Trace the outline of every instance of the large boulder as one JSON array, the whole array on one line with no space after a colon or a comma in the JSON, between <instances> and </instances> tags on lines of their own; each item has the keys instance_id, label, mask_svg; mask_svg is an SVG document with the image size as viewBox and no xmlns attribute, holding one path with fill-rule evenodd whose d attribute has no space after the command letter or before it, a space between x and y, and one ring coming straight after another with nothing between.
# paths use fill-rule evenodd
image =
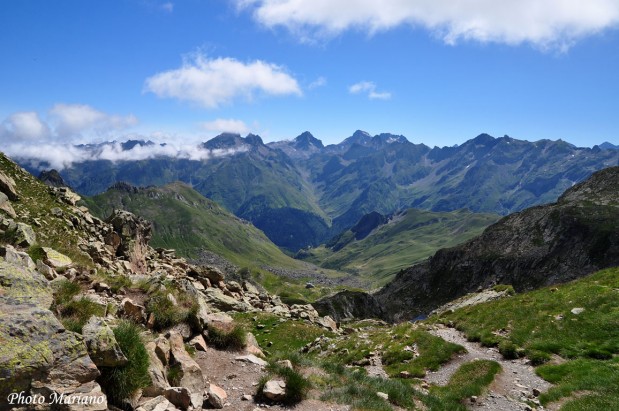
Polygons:
<instances>
[{"instance_id":1,"label":"large boulder","mask_svg":"<svg viewBox=\"0 0 619 411\"><path fill-rule=\"evenodd\" d=\"M207 304L211 307L216 310L227 311L233 311L244 312L252 310L252 306L245 302L226 295L218 288L209 288L204 291L204 295L206 299Z\"/></svg>"},{"instance_id":2,"label":"large boulder","mask_svg":"<svg viewBox=\"0 0 619 411\"><path fill-rule=\"evenodd\" d=\"M149 367L148 372L151 378L151 384L143 389L143 395L150 397L155 397L163 394L166 389L170 387L166 377L166 371L164 363L161 360L157 353L157 342L150 342L145 345L149 356Z\"/></svg>"},{"instance_id":3,"label":"large boulder","mask_svg":"<svg viewBox=\"0 0 619 411\"><path fill-rule=\"evenodd\" d=\"M178 366L180 372L179 373L178 385L186 388L190 392L191 402L192 406L196 408L201 407L203 400L203 394L205 387L205 383L202 371L200 367L187 352L184 345L184 341L182 336L176 332L172 332L169 337L171 354L172 365Z\"/></svg>"},{"instance_id":4,"label":"large boulder","mask_svg":"<svg viewBox=\"0 0 619 411\"><path fill-rule=\"evenodd\" d=\"M84 326L82 334L91 358L97 366L110 367L124 366L128 361L121 349L116 339L112 330L108 325L103 318L92 316Z\"/></svg>"},{"instance_id":5,"label":"large boulder","mask_svg":"<svg viewBox=\"0 0 619 411\"><path fill-rule=\"evenodd\" d=\"M13 208L8 198L4 193L0 192L0 209L10 216L10 217L15 218L16 216L15 210Z\"/></svg>"},{"instance_id":6,"label":"large boulder","mask_svg":"<svg viewBox=\"0 0 619 411\"><path fill-rule=\"evenodd\" d=\"M0 170L0 192L4 193L10 201L15 201L19 200L19 196L15 188L15 181L10 177L5 174Z\"/></svg>"},{"instance_id":7,"label":"large boulder","mask_svg":"<svg viewBox=\"0 0 619 411\"><path fill-rule=\"evenodd\" d=\"M36 243L36 235L32 227L24 223L18 222L15 234L14 244L19 246L26 247L30 247Z\"/></svg>"},{"instance_id":8,"label":"large boulder","mask_svg":"<svg viewBox=\"0 0 619 411\"><path fill-rule=\"evenodd\" d=\"M11 264L2 258L0 264L0 342L0 398L6 398L11 393L24 391L30 395L41 395L49 403L54 396L75 397L82 399L93 398L92 403L86 406L78 401L63 408L69 410L107 410L107 401L95 379L100 373L88 354L82 336L66 330L49 309L52 302L52 292L48 282L40 273L28 268Z\"/></svg>"}]
</instances>

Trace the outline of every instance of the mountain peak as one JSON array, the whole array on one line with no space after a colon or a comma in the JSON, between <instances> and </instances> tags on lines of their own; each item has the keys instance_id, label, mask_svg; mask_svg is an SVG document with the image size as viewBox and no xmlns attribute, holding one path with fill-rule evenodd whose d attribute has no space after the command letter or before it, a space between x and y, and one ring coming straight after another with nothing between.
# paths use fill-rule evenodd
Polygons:
<instances>
[{"instance_id":1,"label":"mountain peak","mask_svg":"<svg viewBox=\"0 0 619 411\"><path fill-rule=\"evenodd\" d=\"M314 137L309 131L306 131L301 134L295 138L294 143L294 147L297 149L306 150L312 147L312 146L320 149L324 148L322 141Z\"/></svg>"}]
</instances>

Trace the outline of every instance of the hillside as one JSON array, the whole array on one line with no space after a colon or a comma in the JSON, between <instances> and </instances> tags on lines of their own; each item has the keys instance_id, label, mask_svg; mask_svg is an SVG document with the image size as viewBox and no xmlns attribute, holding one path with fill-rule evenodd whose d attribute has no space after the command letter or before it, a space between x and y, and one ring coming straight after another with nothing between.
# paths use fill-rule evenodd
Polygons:
<instances>
[{"instance_id":1,"label":"hillside","mask_svg":"<svg viewBox=\"0 0 619 411\"><path fill-rule=\"evenodd\" d=\"M257 135L222 134L198 146L189 154L167 157L161 153L166 146L144 141L133 141L74 147L84 160L59 171L66 182L82 195L100 194L117 181L125 181L137 186L162 185L175 181L183 181L239 217L250 221L277 245L293 252L308 246L316 246L350 228L365 215L374 212L387 215L410 207L433 211L453 211L466 208L472 211L506 215L532 206L555 201L561 193L598 170L619 164L619 150L576 147L564 141L541 140L532 142L506 136L498 138L483 134L454 147L431 147L411 142L404 136L385 133L372 136L360 130L340 143L326 146L309 132L305 132L294 139L266 144ZM21 157L20 162L26 167L45 167L45 162Z\"/></svg>"},{"instance_id":2,"label":"hillside","mask_svg":"<svg viewBox=\"0 0 619 411\"><path fill-rule=\"evenodd\" d=\"M366 215L353 227L335 238L325 245L316 248L304 250L298 253L296 257L324 267L348 272L372 280L375 285L383 285L392 279L398 271L425 259L441 248L451 247L464 242L480 234L484 228L498 220L498 216L491 214L473 213L464 209L452 212L436 212L414 209L408 209L386 217L376 213Z\"/></svg>"},{"instance_id":3,"label":"hillside","mask_svg":"<svg viewBox=\"0 0 619 411\"><path fill-rule=\"evenodd\" d=\"M619 265L619 167L612 167L596 173L585 181L567 190L556 203L535 207L507 216L489 227L478 237L460 246L440 250L427 261L400 272L393 281L380 290L375 296L391 319L409 319L428 313L438 306L469 292L499 284L511 285L519 292L575 279L603 268Z\"/></svg>"},{"instance_id":4,"label":"hillside","mask_svg":"<svg viewBox=\"0 0 619 411\"><path fill-rule=\"evenodd\" d=\"M206 198L186 184L177 182L160 187L137 188L124 183L118 183L103 193L84 200L95 215L105 219L115 209L124 209L153 222L153 237L151 241L152 246L175 249L181 255L188 257L197 257L201 250L206 250L221 256L240 267L259 267L263 265L293 268L299 268L302 264L287 256L260 231L250 223L235 216L213 201Z\"/></svg>"}]
</instances>

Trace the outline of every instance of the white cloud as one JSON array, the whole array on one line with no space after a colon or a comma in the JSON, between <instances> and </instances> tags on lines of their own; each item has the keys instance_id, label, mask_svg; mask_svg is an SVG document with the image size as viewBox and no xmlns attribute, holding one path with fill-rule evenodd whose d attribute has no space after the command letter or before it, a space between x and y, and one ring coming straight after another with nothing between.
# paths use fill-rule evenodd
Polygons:
<instances>
[{"instance_id":1,"label":"white cloud","mask_svg":"<svg viewBox=\"0 0 619 411\"><path fill-rule=\"evenodd\" d=\"M42 121L36 112L18 112L11 115L0 124L0 136L9 140L37 140L48 137L50 134L50 130L47 124Z\"/></svg>"},{"instance_id":2,"label":"white cloud","mask_svg":"<svg viewBox=\"0 0 619 411\"><path fill-rule=\"evenodd\" d=\"M240 9L251 9L255 20L268 27L282 26L303 37L316 37L336 35L350 29L357 29L373 33L405 25L424 28L430 30L448 44L455 44L463 40L503 43L511 45L529 43L541 48L566 49L579 39L619 25L619 1L611 0L416 0L233 0Z\"/></svg>"},{"instance_id":3,"label":"white cloud","mask_svg":"<svg viewBox=\"0 0 619 411\"><path fill-rule=\"evenodd\" d=\"M167 2L160 5L161 10L166 11L164 12L172 13L174 9L174 3L170 2Z\"/></svg>"},{"instance_id":4,"label":"white cloud","mask_svg":"<svg viewBox=\"0 0 619 411\"><path fill-rule=\"evenodd\" d=\"M2 149L11 157L27 161L35 168L53 168L59 170L71 167L75 163L87 161L107 160L112 162L127 161L137 161L158 158L165 158L186 159L198 161L204 161L214 158L233 155L247 151L250 147L242 146L237 148L208 150L200 145L180 144L160 144L136 145L129 150L123 150L121 143L113 142L90 147L86 146L75 146L67 143L61 144L42 143L37 145L18 143L9 144Z\"/></svg>"},{"instance_id":5,"label":"white cloud","mask_svg":"<svg viewBox=\"0 0 619 411\"><path fill-rule=\"evenodd\" d=\"M123 116L106 114L87 105L71 104L55 104L49 112L50 119L55 126L55 131L58 136L64 138L77 136L86 131L93 131L98 134L103 134L109 131L124 129L135 125L139 122L136 117L132 115Z\"/></svg>"},{"instance_id":6,"label":"white cloud","mask_svg":"<svg viewBox=\"0 0 619 411\"><path fill-rule=\"evenodd\" d=\"M356 94L367 93L368 99L374 99L387 100L391 98L391 92L377 92L375 83L367 81L361 81L361 82L354 84L349 87L349 92L352 94Z\"/></svg>"},{"instance_id":7,"label":"white cloud","mask_svg":"<svg viewBox=\"0 0 619 411\"><path fill-rule=\"evenodd\" d=\"M212 132L216 132L221 133L226 132L242 134L245 134L249 132L249 128L243 121L234 119L217 119L207 122L203 122L201 125L204 130Z\"/></svg>"},{"instance_id":8,"label":"white cloud","mask_svg":"<svg viewBox=\"0 0 619 411\"><path fill-rule=\"evenodd\" d=\"M319 77L308 85L308 89L312 90L313 89L325 86L327 83L327 81L325 77L321 76Z\"/></svg>"},{"instance_id":9,"label":"white cloud","mask_svg":"<svg viewBox=\"0 0 619 411\"><path fill-rule=\"evenodd\" d=\"M244 63L232 58L222 58L210 59L197 52L193 57L185 60L181 68L159 73L145 80L145 90L153 93L162 98L175 98L181 100L193 102L207 108L216 108L223 104L227 104L240 97L251 101L256 93L271 95L302 95L301 90L295 78L285 72L283 67L258 60L248 63Z\"/></svg>"}]
</instances>

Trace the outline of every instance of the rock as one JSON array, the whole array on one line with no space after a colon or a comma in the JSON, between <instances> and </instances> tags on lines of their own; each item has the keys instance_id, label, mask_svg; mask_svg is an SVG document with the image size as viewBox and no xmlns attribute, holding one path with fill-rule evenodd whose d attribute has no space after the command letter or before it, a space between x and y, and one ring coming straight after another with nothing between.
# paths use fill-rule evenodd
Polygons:
<instances>
[{"instance_id":1,"label":"rock","mask_svg":"<svg viewBox=\"0 0 619 411\"><path fill-rule=\"evenodd\" d=\"M145 316L145 307L141 305L136 304L129 298L124 298L121 302L121 308L123 309L125 316L132 319L138 323L144 322Z\"/></svg>"},{"instance_id":2,"label":"rock","mask_svg":"<svg viewBox=\"0 0 619 411\"><path fill-rule=\"evenodd\" d=\"M154 340L155 346L155 352L158 358L159 358L163 365L168 365L170 358L170 344L168 339L164 337L160 336Z\"/></svg>"},{"instance_id":3,"label":"rock","mask_svg":"<svg viewBox=\"0 0 619 411\"><path fill-rule=\"evenodd\" d=\"M254 364L262 366L265 366L269 364L264 360L255 356L256 355L248 354L250 355L239 356L235 357L235 360Z\"/></svg>"},{"instance_id":4,"label":"rock","mask_svg":"<svg viewBox=\"0 0 619 411\"><path fill-rule=\"evenodd\" d=\"M226 391L219 387L213 384L210 384L207 392L208 396L208 401L214 408L219 409L223 408L226 401L228 397Z\"/></svg>"},{"instance_id":5,"label":"rock","mask_svg":"<svg viewBox=\"0 0 619 411\"><path fill-rule=\"evenodd\" d=\"M265 397L274 401L280 401L284 399L286 394L286 383L282 380L268 380L264 386L262 392Z\"/></svg>"},{"instance_id":6,"label":"rock","mask_svg":"<svg viewBox=\"0 0 619 411\"><path fill-rule=\"evenodd\" d=\"M250 332L248 332L246 336L246 345L245 349L247 353L252 354L259 357L263 357L264 359L264 354L260 348L258 343L254 335Z\"/></svg>"},{"instance_id":7,"label":"rock","mask_svg":"<svg viewBox=\"0 0 619 411\"><path fill-rule=\"evenodd\" d=\"M241 397L242 402L243 401L253 401L253 396L248 394L246 394Z\"/></svg>"},{"instance_id":8,"label":"rock","mask_svg":"<svg viewBox=\"0 0 619 411\"><path fill-rule=\"evenodd\" d=\"M218 310L225 311L233 311L244 312L249 311L253 308L250 305L242 301L236 300L235 298L227 296L218 288L209 288L204 291L205 298L208 305Z\"/></svg>"},{"instance_id":9,"label":"rock","mask_svg":"<svg viewBox=\"0 0 619 411\"><path fill-rule=\"evenodd\" d=\"M306 282L305 288L307 289L311 289L315 288L315 285L313 283L309 282L307 284Z\"/></svg>"},{"instance_id":10,"label":"rock","mask_svg":"<svg viewBox=\"0 0 619 411\"><path fill-rule=\"evenodd\" d=\"M165 389L163 395L167 400L175 406L180 408L182 410L186 410L192 405L196 407L192 402L192 397L190 392L187 388L183 387L170 387Z\"/></svg>"},{"instance_id":11,"label":"rock","mask_svg":"<svg viewBox=\"0 0 619 411\"><path fill-rule=\"evenodd\" d=\"M0 246L0 256L4 257L5 261L10 264L32 270L35 268L35 264L27 253L18 251L12 246L7 244L8 245Z\"/></svg>"},{"instance_id":12,"label":"rock","mask_svg":"<svg viewBox=\"0 0 619 411\"><path fill-rule=\"evenodd\" d=\"M0 192L0 210L4 211L6 214L13 218L16 218L16 214L8 198L4 193Z\"/></svg>"},{"instance_id":13,"label":"rock","mask_svg":"<svg viewBox=\"0 0 619 411\"><path fill-rule=\"evenodd\" d=\"M292 369L293 369L293 366L290 360L279 360L281 361L277 361L277 364L285 368Z\"/></svg>"},{"instance_id":14,"label":"rock","mask_svg":"<svg viewBox=\"0 0 619 411\"><path fill-rule=\"evenodd\" d=\"M160 395L145 402L138 407L135 411L171 411L178 409L172 404L162 395Z\"/></svg>"},{"instance_id":15,"label":"rock","mask_svg":"<svg viewBox=\"0 0 619 411\"><path fill-rule=\"evenodd\" d=\"M15 181L10 177L5 174L0 170L0 192L4 193L8 198L9 200L14 201L19 201L19 196L15 188Z\"/></svg>"},{"instance_id":16,"label":"rock","mask_svg":"<svg viewBox=\"0 0 619 411\"><path fill-rule=\"evenodd\" d=\"M45 261L44 262L48 265L53 268L57 268L66 267L72 264L72 260L68 257L52 249L53 248L43 247Z\"/></svg>"},{"instance_id":17,"label":"rock","mask_svg":"<svg viewBox=\"0 0 619 411\"><path fill-rule=\"evenodd\" d=\"M174 364L178 364L180 368L179 379L179 385L188 389L191 394L191 403L197 409L202 403L202 398L205 386L202 370L198 365L185 350L183 338L179 333L172 332L169 339L171 350L171 358Z\"/></svg>"},{"instance_id":18,"label":"rock","mask_svg":"<svg viewBox=\"0 0 619 411\"><path fill-rule=\"evenodd\" d=\"M336 332L338 328L337 324L331 317L327 315L328 316L320 317L316 320L316 323L327 329L332 330L330 331Z\"/></svg>"},{"instance_id":19,"label":"rock","mask_svg":"<svg viewBox=\"0 0 619 411\"><path fill-rule=\"evenodd\" d=\"M398 376L399 376L399 378L407 379L412 378L412 375L407 371L401 371Z\"/></svg>"},{"instance_id":20,"label":"rock","mask_svg":"<svg viewBox=\"0 0 619 411\"><path fill-rule=\"evenodd\" d=\"M388 401L389 399L389 398L388 394L381 392L377 392L376 395L380 398L385 399L383 400Z\"/></svg>"},{"instance_id":21,"label":"rock","mask_svg":"<svg viewBox=\"0 0 619 411\"><path fill-rule=\"evenodd\" d=\"M246 293L250 294L259 295L260 292L259 292L258 288L251 283L247 281L243 281L242 286Z\"/></svg>"},{"instance_id":22,"label":"rock","mask_svg":"<svg viewBox=\"0 0 619 411\"><path fill-rule=\"evenodd\" d=\"M170 387L170 385L166 377L166 371L164 363L161 360L156 352L157 342L150 342L145 345L149 356L149 364L148 373L151 378L151 385L142 389L145 396L155 397L163 394L166 389Z\"/></svg>"},{"instance_id":23,"label":"rock","mask_svg":"<svg viewBox=\"0 0 619 411\"><path fill-rule=\"evenodd\" d=\"M578 307L571 309L571 313L575 315L578 315L585 311L585 309L581 307Z\"/></svg>"},{"instance_id":24,"label":"rock","mask_svg":"<svg viewBox=\"0 0 619 411\"><path fill-rule=\"evenodd\" d=\"M541 391L539 389L535 388L533 388L532 392L535 397L538 397L541 393Z\"/></svg>"},{"instance_id":25,"label":"rock","mask_svg":"<svg viewBox=\"0 0 619 411\"><path fill-rule=\"evenodd\" d=\"M202 335L198 335L189 341L189 345L195 348L196 350L205 352L206 350L207 352L207 345Z\"/></svg>"},{"instance_id":26,"label":"rock","mask_svg":"<svg viewBox=\"0 0 619 411\"><path fill-rule=\"evenodd\" d=\"M112 330L101 317L92 316L84 326L82 333L90 357L97 366L110 367L124 366L128 361L117 342Z\"/></svg>"},{"instance_id":27,"label":"rock","mask_svg":"<svg viewBox=\"0 0 619 411\"><path fill-rule=\"evenodd\" d=\"M45 278L51 281L58 277L57 273L54 269L47 265L42 261L41 260L37 260L36 264L36 268L39 272L45 276Z\"/></svg>"},{"instance_id":28,"label":"rock","mask_svg":"<svg viewBox=\"0 0 619 411\"><path fill-rule=\"evenodd\" d=\"M471 396L469 399L471 403L476 403L478 399L478 397L476 396Z\"/></svg>"},{"instance_id":29,"label":"rock","mask_svg":"<svg viewBox=\"0 0 619 411\"><path fill-rule=\"evenodd\" d=\"M173 332L178 334L181 335L184 341L188 341L191 337L192 335L192 331L190 326L186 323L180 323L175 325L167 332L171 333Z\"/></svg>"},{"instance_id":30,"label":"rock","mask_svg":"<svg viewBox=\"0 0 619 411\"><path fill-rule=\"evenodd\" d=\"M15 237L14 244L23 247L29 247L36 244L36 236L32 227L24 223L18 222L15 232Z\"/></svg>"},{"instance_id":31,"label":"rock","mask_svg":"<svg viewBox=\"0 0 619 411\"><path fill-rule=\"evenodd\" d=\"M114 231L120 236L121 241L116 253L118 256L125 257L130 264L133 272L142 274L147 272L146 256L148 255L148 243L152 235L152 225L144 219L124 210L114 210L112 215L105 221L112 225Z\"/></svg>"}]
</instances>

